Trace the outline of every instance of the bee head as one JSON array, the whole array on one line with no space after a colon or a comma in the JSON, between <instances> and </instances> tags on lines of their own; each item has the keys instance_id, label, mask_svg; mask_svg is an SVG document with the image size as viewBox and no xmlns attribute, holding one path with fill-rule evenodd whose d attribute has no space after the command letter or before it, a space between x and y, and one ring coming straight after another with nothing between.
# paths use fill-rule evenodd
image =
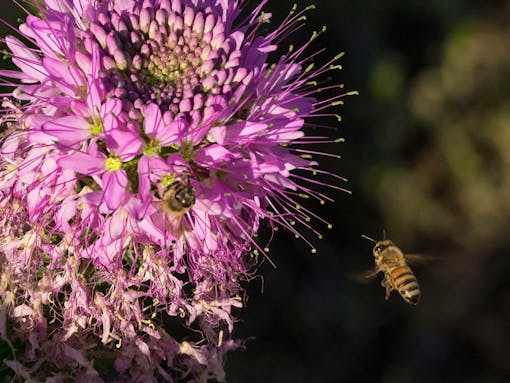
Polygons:
<instances>
[{"instance_id":1,"label":"bee head","mask_svg":"<svg viewBox=\"0 0 510 383\"><path fill-rule=\"evenodd\" d=\"M195 202L195 194L194 190L190 185L186 185L186 186L177 191L175 195L175 199L183 206L181 207L187 208L191 207Z\"/></svg>"},{"instance_id":2,"label":"bee head","mask_svg":"<svg viewBox=\"0 0 510 383\"><path fill-rule=\"evenodd\" d=\"M387 248L391 246L394 246L394 243L392 241L388 240L381 240L383 241L378 241L375 245L373 249L374 256L378 256Z\"/></svg>"}]
</instances>

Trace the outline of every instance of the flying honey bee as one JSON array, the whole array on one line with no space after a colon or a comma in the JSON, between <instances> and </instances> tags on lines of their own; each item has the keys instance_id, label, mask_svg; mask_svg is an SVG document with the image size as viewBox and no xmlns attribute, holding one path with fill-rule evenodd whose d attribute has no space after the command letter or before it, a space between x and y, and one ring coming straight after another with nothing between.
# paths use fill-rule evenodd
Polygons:
<instances>
[{"instance_id":1,"label":"flying honey bee","mask_svg":"<svg viewBox=\"0 0 510 383\"><path fill-rule=\"evenodd\" d=\"M373 253L375 260L375 267L365 273L364 278L374 278L379 272L383 272L384 276L381 284L386 290L386 301L389 297L391 292L395 290L399 293L406 302L415 305L419 302L421 290L417 280L413 272L406 262L423 261L425 257L413 254L405 254L390 240L386 240L376 241L366 236L361 236L374 242Z\"/></svg>"},{"instance_id":2,"label":"flying honey bee","mask_svg":"<svg viewBox=\"0 0 510 383\"><path fill-rule=\"evenodd\" d=\"M193 188L189 183L185 183L179 180L175 180L166 187L163 192L159 203L160 209L168 215L167 219L170 232L177 236L181 236L184 231L184 216L191 208L195 202L195 192Z\"/></svg>"}]
</instances>

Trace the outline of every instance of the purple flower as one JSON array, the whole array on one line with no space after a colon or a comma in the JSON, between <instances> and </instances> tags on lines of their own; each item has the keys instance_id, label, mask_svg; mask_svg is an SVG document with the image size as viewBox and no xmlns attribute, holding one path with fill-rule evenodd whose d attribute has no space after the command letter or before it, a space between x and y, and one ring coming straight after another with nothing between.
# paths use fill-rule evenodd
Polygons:
<instances>
[{"instance_id":1,"label":"purple flower","mask_svg":"<svg viewBox=\"0 0 510 383\"><path fill-rule=\"evenodd\" d=\"M224 379L223 355L241 344L231 339L236 309L242 307L242 281L253 277L258 255L268 248L255 240L262 221L267 221L272 232L282 225L313 248L312 242L301 234L295 224L320 237L310 221L322 219L301 205L297 198L330 199L306 184L336 187L313 178L319 171L311 154L321 154L314 146L331 141L321 136L304 136L305 119L318 116L341 97L316 102L317 77L334 67L333 60L315 70L304 52L309 43L280 56L272 66L267 60L286 36L300 27L304 14L293 9L280 26L265 36L260 27L269 21L270 14L262 12L265 0L244 19L240 17L242 0L43 0L39 9L40 17L30 15L19 29L22 39L11 36L4 38L19 71L0 71L14 91L4 100L1 120L5 125L0 153L0 229L1 315L13 324L10 334L0 320L0 335L4 340L17 339L27 343L26 352L8 365L21 377L37 379L72 379L103 382L114 370L119 382L204 381L208 378ZM194 330L186 340L174 338L167 330L172 322ZM102 367L90 361L102 358L110 364ZM309 143L314 150L303 149Z\"/></svg>"}]
</instances>

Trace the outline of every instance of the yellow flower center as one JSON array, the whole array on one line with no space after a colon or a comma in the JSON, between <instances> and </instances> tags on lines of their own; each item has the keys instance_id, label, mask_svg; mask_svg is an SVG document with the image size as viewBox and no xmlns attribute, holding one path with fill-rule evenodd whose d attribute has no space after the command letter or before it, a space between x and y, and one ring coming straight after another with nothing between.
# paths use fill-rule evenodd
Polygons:
<instances>
[{"instance_id":1,"label":"yellow flower center","mask_svg":"<svg viewBox=\"0 0 510 383\"><path fill-rule=\"evenodd\" d=\"M90 132L93 137L100 135L103 131L102 123L100 118L95 116L91 124L90 125Z\"/></svg>"},{"instance_id":2,"label":"yellow flower center","mask_svg":"<svg viewBox=\"0 0 510 383\"><path fill-rule=\"evenodd\" d=\"M121 160L119 158L115 157L110 157L106 159L105 164L105 170L112 172L114 172L120 169L122 164Z\"/></svg>"},{"instance_id":3,"label":"yellow flower center","mask_svg":"<svg viewBox=\"0 0 510 383\"><path fill-rule=\"evenodd\" d=\"M175 175L174 177L172 174L168 174L164 176L163 177L161 181L161 185L162 183L163 188L166 188L173 183L174 183L175 179Z\"/></svg>"}]
</instances>

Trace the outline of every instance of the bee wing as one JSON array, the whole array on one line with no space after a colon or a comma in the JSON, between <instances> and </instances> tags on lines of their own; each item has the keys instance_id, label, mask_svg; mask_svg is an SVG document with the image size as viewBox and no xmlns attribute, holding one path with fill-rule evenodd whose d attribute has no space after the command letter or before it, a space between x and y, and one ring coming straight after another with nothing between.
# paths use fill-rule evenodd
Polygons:
<instances>
[{"instance_id":1,"label":"bee wing","mask_svg":"<svg viewBox=\"0 0 510 383\"><path fill-rule=\"evenodd\" d=\"M152 220L156 226L168 232L172 235L176 237L180 237L184 234L185 230L184 223L184 215L178 215L170 214L164 211L158 211L151 216Z\"/></svg>"},{"instance_id":2,"label":"bee wing","mask_svg":"<svg viewBox=\"0 0 510 383\"><path fill-rule=\"evenodd\" d=\"M366 283L375 278L379 271L376 267L370 269L363 272L352 274L349 275L349 279L350 279L358 283Z\"/></svg>"},{"instance_id":3,"label":"bee wing","mask_svg":"<svg viewBox=\"0 0 510 383\"><path fill-rule=\"evenodd\" d=\"M182 215L171 215L167 214L165 218L166 224L166 229L167 229L169 233L176 237L182 237L185 231L184 220L184 216Z\"/></svg>"},{"instance_id":4,"label":"bee wing","mask_svg":"<svg viewBox=\"0 0 510 383\"><path fill-rule=\"evenodd\" d=\"M404 259L411 264L426 264L431 262L436 261L440 258L438 257L431 256L420 254L406 254L408 253L404 254Z\"/></svg>"}]
</instances>

